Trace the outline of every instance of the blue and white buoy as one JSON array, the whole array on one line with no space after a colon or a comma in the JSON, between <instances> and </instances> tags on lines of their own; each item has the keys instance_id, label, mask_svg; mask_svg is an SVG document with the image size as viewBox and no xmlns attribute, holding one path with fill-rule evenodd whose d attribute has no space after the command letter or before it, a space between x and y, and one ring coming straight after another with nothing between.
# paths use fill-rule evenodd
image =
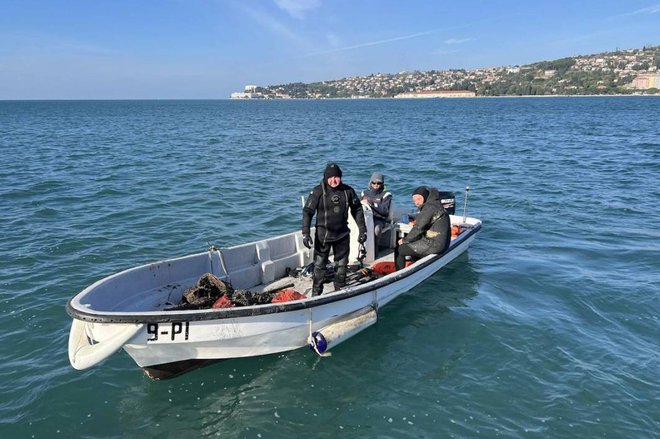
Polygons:
<instances>
[{"instance_id":1,"label":"blue and white buoy","mask_svg":"<svg viewBox=\"0 0 660 439\"><path fill-rule=\"evenodd\" d=\"M329 325L317 331L312 332L308 339L308 343L311 349L321 356L330 356L329 350L344 341L372 325L377 321L377 314L376 310L373 306L369 306L349 314L340 320Z\"/></svg>"}]
</instances>

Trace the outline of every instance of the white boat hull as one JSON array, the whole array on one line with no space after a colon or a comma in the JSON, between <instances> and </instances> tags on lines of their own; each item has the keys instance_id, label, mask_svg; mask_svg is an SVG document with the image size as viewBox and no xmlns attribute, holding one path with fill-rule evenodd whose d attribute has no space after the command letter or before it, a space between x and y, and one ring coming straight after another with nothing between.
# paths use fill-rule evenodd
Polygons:
<instances>
[{"instance_id":1,"label":"white boat hull","mask_svg":"<svg viewBox=\"0 0 660 439\"><path fill-rule=\"evenodd\" d=\"M256 356L283 352L307 346L311 333L340 321L350 314L367 307L377 310L429 277L467 250L482 225L480 221L470 218L470 228L453 242L449 250L441 256L431 255L404 269L364 284L350 286L339 291L316 297L291 302L235 308L169 312L160 310L149 310L150 306L160 307L163 297L172 298L167 288L177 292L173 295L179 297L182 289L191 285L193 279L208 270L202 266L189 273L184 265L197 265L205 256L218 274L232 276L232 270L225 267L221 256L212 251L207 255L191 255L189 262L184 258L156 263L117 274L96 283L72 299L67 309L74 319L69 346L69 357L74 368L83 369L100 362L122 347L144 370L169 364ZM133 297L136 309L95 311L93 303L103 303L103 299L94 299L96 292L106 294L135 284L139 284ZM156 282L161 287L153 288L147 278L159 276L166 270L168 276ZM298 233L278 237L300 241ZM124 292L126 298L120 298L119 302L127 302L132 294ZM304 266L310 260L302 258L300 266ZM244 272L250 268L242 267L234 273ZM269 260L267 268L272 268L273 261ZM128 278L127 286L121 282Z\"/></svg>"}]
</instances>

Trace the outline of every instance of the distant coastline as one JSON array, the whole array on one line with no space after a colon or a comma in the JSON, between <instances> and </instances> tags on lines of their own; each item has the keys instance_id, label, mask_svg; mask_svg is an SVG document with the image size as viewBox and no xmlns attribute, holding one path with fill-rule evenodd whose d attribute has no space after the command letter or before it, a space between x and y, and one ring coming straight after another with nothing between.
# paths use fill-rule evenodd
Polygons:
<instances>
[{"instance_id":1,"label":"distant coastline","mask_svg":"<svg viewBox=\"0 0 660 439\"><path fill-rule=\"evenodd\" d=\"M0 99L0 103L41 102L132 102L140 101L147 102L204 101L237 101L224 97L216 98L117 98L107 99L103 98L77 99ZM632 94L610 94L606 95L602 94L584 95L515 95L493 96L476 96L469 98L450 98L460 100L504 98L581 98L598 97L602 98L611 97L617 98L630 97L660 97L660 92L658 93ZM353 101L368 100L395 100L393 97L375 97L353 98L336 97L334 98L301 98L279 99L261 99L253 100L247 99L241 101L267 101L271 102L294 101L308 101L331 100ZM396 98L396 100L413 101L418 101L421 99L406 99ZM432 100L445 100L449 98L429 98Z\"/></svg>"},{"instance_id":2,"label":"distant coastline","mask_svg":"<svg viewBox=\"0 0 660 439\"><path fill-rule=\"evenodd\" d=\"M467 70L463 69L402 72L394 74L377 74L311 83L293 83L267 86L247 85L243 92L232 93L230 99L326 99L339 98L350 99L407 97L414 94L471 93L475 96L451 96L455 98L475 97L584 96L648 94L653 95L660 93L660 45L591 55L583 55L530 64Z\"/></svg>"},{"instance_id":3,"label":"distant coastline","mask_svg":"<svg viewBox=\"0 0 660 439\"><path fill-rule=\"evenodd\" d=\"M477 96L457 98L425 98L428 100L464 100L481 99L518 98L588 98L593 97L604 98L611 97L615 98L632 97L660 97L660 92L656 93L649 93L637 94L633 93L605 94L560 95L556 94L550 95L512 95L490 96ZM377 97L333 97L329 98L298 98L276 99L243 99L243 101L308 101L331 100L356 101L373 100L403 100L418 101L426 99L413 98ZM235 101L237 99L225 98L218 99L219 100L231 100Z\"/></svg>"}]
</instances>

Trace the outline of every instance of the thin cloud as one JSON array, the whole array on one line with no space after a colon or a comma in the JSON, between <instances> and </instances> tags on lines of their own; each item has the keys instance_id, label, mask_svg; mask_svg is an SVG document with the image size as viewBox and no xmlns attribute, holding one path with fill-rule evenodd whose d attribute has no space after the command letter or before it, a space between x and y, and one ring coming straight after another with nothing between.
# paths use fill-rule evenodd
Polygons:
<instances>
[{"instance_id":1,"label":"thin cloud","mask_svg":"<svg viewBox=\"0 0 660 439\"><path fill-rule=\"evenodd\" d=\"M299 19L303 19L306 12L318 8L321 4L320 0L274 0L276 5L290 15L294 17Z\"/></svg>"},{"instance_id":2,"label":"thin cloud","mask_svg":"<svg viewBox=\"0 0 660 439\"><path fill-rule=\"evenodd\" d=\"M291 39L297 39L296 34L287 27L287 26L276 19L261 12L253 9L246 9L247 14L251 16L251 18L263 27L269 30L274 33L284 36Z\"/></svg>"},{"instance_id":3,"label":"thin cloud","mask_svg":"<svg viewBox=\"0 0 660 439\"><path fill-rule=\"evenodd\" d=\"M342 47L321 51L308 54L308 56L320 55L339 52L351 50L359 48L367 47L379 45L405 40L416 38L423 36L429 35L441 31L438 29L424 32L416 33L408 35L392 38L369 42L348 46Z\"/></svg>"},{"instance_id":4,"label":"thin cloud","mask_svg":"<svg viewBox=\"0 0 660 439\"><path fill-rule=\"evenodd\" d=\"M618 15L617 17L629 16L642 15L649 15L653 14L660 13L660 3L656 3L658 4L653 5L643 8L630 12Z\"/></svg>"},{"instance_id":5,"label":"thin cloud","mask_svg":"<svg viewBox=\"0 0 660 439\"><path fill-rule=\"evenodd\" d=\"M303 42L301 38L284 24L278 20L258 10L241 5L241 9L262 27L273 33L280 35L297 43L301 43Z\"/></svg>"},{"instance_id":6,"label":"thin cloud","mask_svg":"<svg viewBox=\"0 0 660 439\"><path fill-rule=\"evenodd\" d=\"M460 39L454 38L450 38L444 41L444 43L448 45L452 45L465 43L474 40L474 38L466 38Z\"/></svg>"},{"instance_id":7,"label":"thin cloud","mask_svg":"<svg viewBox=\"0 0 660 439\"><path fill-rule=\"evenodd\" d=\"M646 15L657 14L660 10L660 3L656 3L655 5L644 7L646 8L638 9L636 10L622 15Z\"/></svg>"},{"instance_id":8,"label":"thin cloud","mask_svg":"<svg viewBox=\"0 0 660 439\"><path fill-rule=\"evenodd\" d=\"M306 56L313 56L339 52L379 45L416 38L433 34L443 31L453 31L473 26L479 23L494 22L500 21L503 17L498 16L485 19L477 20L471 23L467 23L462 25L436 29L423 32L420 32L398 37L363 43L320 51L310 53ZM465 42L473 39L471 38L462 40L452 39L446 41Z\"/></svg>"}]
</instances>

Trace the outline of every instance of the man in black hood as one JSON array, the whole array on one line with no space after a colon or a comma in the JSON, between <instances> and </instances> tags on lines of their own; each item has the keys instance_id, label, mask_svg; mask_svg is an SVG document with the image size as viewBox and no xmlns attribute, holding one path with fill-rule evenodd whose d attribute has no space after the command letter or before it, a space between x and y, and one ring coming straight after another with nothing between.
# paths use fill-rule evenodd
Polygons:
<instances>
[{"instance_id":1,"label":"man in black hood","mask_svg":"<svg viewBox=\"0 0 660 439\"><path fill-rule=\"evenodd\" d=\"M334 281L335 291L345 286L350 245L350 232L348 226L348 212L350 211L358 226L359 231L358 242L365 243L367 236L364 216L361 204L353 188L341 182L342 172L338 165L331 162L325 169L322 182L311 191L304 205L302 231L304 245L310 248L314 245L314 264L312 296L322 295L324 278L331 248L333 250L336 269ZM316 213L316 233L313 242L310 235L311 221Z\"/></svg>"},{"instance_id":2,"label":"man in black hood","mask_svg":"<svg viewBox=\"0 0 660 439\"><path fill-rule=\"evenodd\" d=\"M395 264L397 271L405 267L405 256L410 256L414 261L430 254L441 254L449 247L451 237L449 216L443 206L436 189L430 189L424 186L420 186L413 192L412 200L419 209L415 224L409 233L403 238L398 241L398 245L395 249Z\"/></svg>"}]
</instances>

